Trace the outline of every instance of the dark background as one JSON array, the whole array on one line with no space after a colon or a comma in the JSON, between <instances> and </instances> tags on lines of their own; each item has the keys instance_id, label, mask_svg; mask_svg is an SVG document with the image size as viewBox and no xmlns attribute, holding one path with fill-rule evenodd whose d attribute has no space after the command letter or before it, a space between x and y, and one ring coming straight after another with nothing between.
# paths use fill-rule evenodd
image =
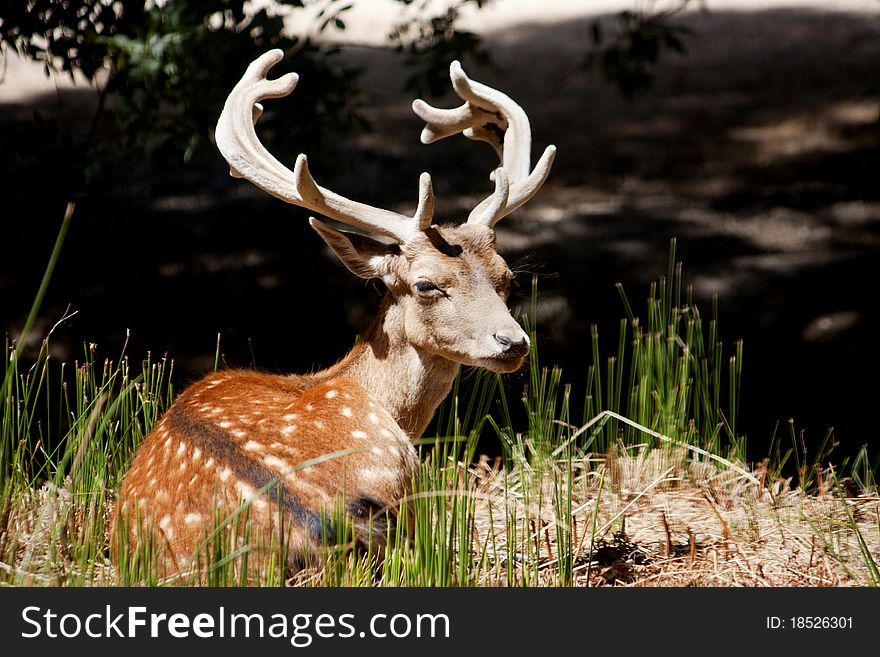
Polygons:
<instances>
[{"instance_id":1,"label":"dark background","mask_svg":"<svg viewBox=\"0 0 880 657\"><path fill-rule=\"evenodd\" d=\"M866 443L875 445L880 343L877 338L880 234L880 17L807 10L691 14L678 18L691 31L685 55L661 58L650 90L629 101L613 86L579 65L590 34L585 21L517 28L483 37L492 67L466 66L470 76L506 91L523 105L532 120L535 156L550 142L560 150L550 181L532 202L499 225L499 250L520 273L520 305L527 309L531 274L539 274L539 332L542 363L562 365L565 380L582 386L590 359L590 326L597 323L603 350L612 353L624 310L614 285L622 282L637 313L643 310L649 283L665 272L670 238L678 239L677 255L705 317L717 292L722 338L727 345L742 338L745 350L740 429L748 435L752 456L762 457L776 423L792 419L812 446L832 427L846 454ZM225 363L277 372L304 372L333 364L366 326L381 295L380 286L353 278L332 256L307 226L307 214L230 177L219 153L201 155L186 163L160 149L148 150L136 161L124 160L103 179L101 190L80 196L72 226L37 327L29 338L33 349L69 306L78 313L55 329L50 345L56 359L80 359L84 342L97 343L100 355L115 358L127 339L130 358L167 354L174 358L177 383L182 386L212 368L218 332ZM348 197L395 210L412 211L420 171L431 171L438 199L436 220L460 220L490 189L491 149L459 138L424 147L417 142L421 124L408 108L413 94L401 90L407 73L399 55L385 49L347 46L339 56L363 69L359 109L372 127L354 132L309 157L318 182ZM32 130L35 108L73 138L88 131L96 100L95 90L63 91L24 105L5 102L0 83L0 151L29 139L30 160L0 157L0 326L16 336L30 307L68 197L59 191L71 165ZM276 150L266 138L270 151L292 166L297 150ZM266 106L280 113L298 100L293 96ZM508 384L520 390L526 375L517 373ZM448 97L433 103L449 107L459 102Z\"/></svg>"}]
</instances>

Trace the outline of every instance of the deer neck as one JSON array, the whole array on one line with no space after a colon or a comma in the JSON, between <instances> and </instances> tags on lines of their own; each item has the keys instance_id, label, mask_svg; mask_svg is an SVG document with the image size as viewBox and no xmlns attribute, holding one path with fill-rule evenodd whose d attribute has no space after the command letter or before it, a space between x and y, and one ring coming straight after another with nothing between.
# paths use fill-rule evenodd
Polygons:
<instances>
[{"instance_id":1,"label":"deer neck","mask_svg":"<svg viewBox=\"0 0 880 657\"><path fill-rule=\"evenodd\" d=\"M382 303L379 314L362 339L339 363L317 375L322 378L326 376L344 376L355 381L380 401L401 427L413 440L421 437L439 405L449 392L460 367L458 363L414 346L406 337L403 310L389 292Z\"/></svg>"}]
</instances>

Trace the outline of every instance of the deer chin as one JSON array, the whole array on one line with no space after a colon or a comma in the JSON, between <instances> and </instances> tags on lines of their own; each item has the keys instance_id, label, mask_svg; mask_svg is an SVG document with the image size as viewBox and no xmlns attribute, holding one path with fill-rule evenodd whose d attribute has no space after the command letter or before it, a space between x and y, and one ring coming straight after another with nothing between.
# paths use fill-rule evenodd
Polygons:
<instances>
[{"instance_id":1,"label":"deer chin","mask_svg":"<svg viewBox=\"0 0 880 657\"><path fill-rule=\"evenodd\" d=\"M526 359L526 355L516 355L514 356L501 354L496 356L480 359L475 365L489 370L495 373L504 374L508 374L518 371L523 365Z\"/></svg>"},{"instance_id":2,"label":"deer chin","mask_svg":"<svg viewBox=\"0 0 880 657\"><path fill-rule=\"evenodd\" d=\"M495 373L504 374L515 372L522 367L529 353L529 348L517 349L506 353L498 350L490 350L473 345L474 349L470 350L457 349L453 350L440 348L436 345L419 347L426 352L464 366L483 368Z\"/></svg>"}]
</instances>

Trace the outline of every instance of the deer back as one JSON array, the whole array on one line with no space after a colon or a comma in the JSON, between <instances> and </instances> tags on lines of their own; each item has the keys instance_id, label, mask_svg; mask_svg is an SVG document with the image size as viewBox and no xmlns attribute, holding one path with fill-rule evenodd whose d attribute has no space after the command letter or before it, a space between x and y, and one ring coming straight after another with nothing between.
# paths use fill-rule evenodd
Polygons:
<instances>
[{"instance_id":1,"label":"deer back","mask_svg":"<svg viewBox=\"0 0 880 657\"><path fill-rule=\"evenodd\" d=\"M248 371L226 371L209 375L187 389L157 424L139 450L122 485L116 510L127 517L131 541L138 541L138 524L130 519L136 516L147 519L140 529L158 533L172 566L185 567L217 520L235 512L240 505L249 505L248 517L257 530L276 531L284 523L284 538L291 553L315 552L325 541L334 539L326 521L327 510L340 503L355 522L354 530L365 541L384 541L383 511L392 511L409 492L419 463L412 443L388 412L358 384L346 378L316 379L267 375Z\"/></svg>"}]
</instances>

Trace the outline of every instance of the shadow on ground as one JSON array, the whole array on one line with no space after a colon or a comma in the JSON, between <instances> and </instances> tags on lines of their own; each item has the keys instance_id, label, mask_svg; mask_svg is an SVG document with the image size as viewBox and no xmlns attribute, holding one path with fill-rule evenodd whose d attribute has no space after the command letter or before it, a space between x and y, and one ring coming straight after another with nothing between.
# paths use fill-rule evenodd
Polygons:
<instances>
[{"instance_id":1,"label":"shadow on ground","mask_svg":"<svg viewBox=\"0 0 880 657\"><path fill-rule=\"evenodd\" d=\"M543 362L563 364L567 379L581 382L589 361L590 326L597 323L605 348L613 348L623 308L613 284L622 282L636 308L650 281L664 272L670 237L678 238L678 255L705 316L718 293L723 340L746 342L741 426L759 457L776 422L792 418L814 443L833 425L838 439L854 447L874 440L880 345L872 333L878 325L877 289L880 242L880 17L803 11L696 14L685 19L694 32L687 56L663 61L653 91L632 104L578 66L588 35L586 23L522 27L488 39L498 71L470 71L474 77L504 89L525 106L532 120L536 150L553 141L560 149L552 179L536 200L500 226L499 247L521 273L527 301L530 273L540 274L539 322ZM98 342L103 355L115 356L131 330L130 355L170 353L182 383L211 368L218 332L226 362L277 371L305 371L333 363L365 326L380 295L375 285L355 280L326 253L305 222L306 215L229 178L219 156L188 166L153 157L117 174L114 184L81 202L38 331L45 333L69 305L79 313L55 330L52 347L59 358L77 357L83 341ZM353 48L346 54L364 65L365 111L374 128L332 153L311 157L319 182L348 196L395 209L413 209L420 170L434 175L439 219L457 219L490 190L486 175L495 164L488 148L459 139L427 147L418 145L419 126L401 89L405 72L391 52ZM29 107L0 105L6 139L28 144L27 154L4 164L0 322L18 331L37 286L65 200L66 161L29 133ZM79 108L88 117L91 94L67 95L61 124L75 133ZM55 97L36 103L46 113L57 111ZM276 153L292 164L295 153Z\"/></svg>"}]
</instances>

